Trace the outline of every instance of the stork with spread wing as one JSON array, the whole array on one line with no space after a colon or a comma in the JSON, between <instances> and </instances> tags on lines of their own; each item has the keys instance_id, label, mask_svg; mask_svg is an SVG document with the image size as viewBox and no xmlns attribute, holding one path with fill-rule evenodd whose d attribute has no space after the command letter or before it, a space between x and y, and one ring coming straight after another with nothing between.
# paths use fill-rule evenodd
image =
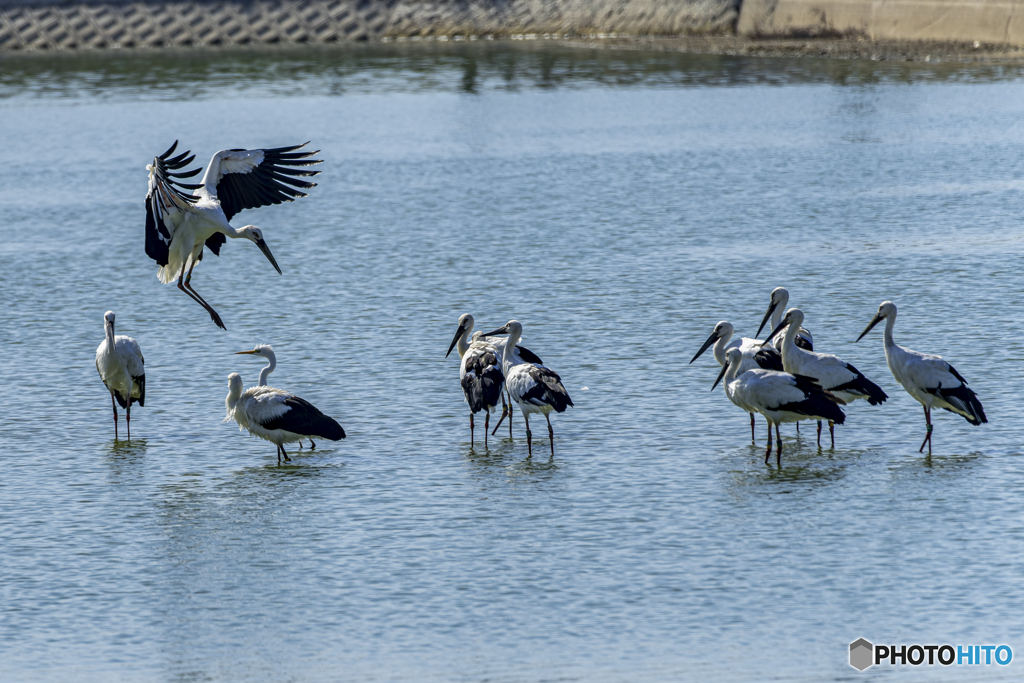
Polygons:
<instances>
[{"instance_id":1,"label":"stork with spread wing","mask_svg":"<svg viewBox=\"0 0 1024 683\"><path fill-rule=\"evenodd\" d=\"M149 165L149 186L146 202L146 253L159 264L158 277L165 285L177 278L177 286L208 311L215 325L226 329L218 313L192 288L190 281L193 268L203 257L204 245L217 256L227 237L248 239L256 244L280 274L280 269L258 227L249 224L237 230L228 222L240 211L284 202L307 196L303 191L316 185L301 178L315 176L320 172L301 168L319 164L321 160L310 158L319 152L298 151L307 144L272 149L224 150L213 155L200 184L181 182L198 174L201 169L182 170L196 158L187 151L171 157L177 147L177 141Z\"/></svg>"}]
</instances>

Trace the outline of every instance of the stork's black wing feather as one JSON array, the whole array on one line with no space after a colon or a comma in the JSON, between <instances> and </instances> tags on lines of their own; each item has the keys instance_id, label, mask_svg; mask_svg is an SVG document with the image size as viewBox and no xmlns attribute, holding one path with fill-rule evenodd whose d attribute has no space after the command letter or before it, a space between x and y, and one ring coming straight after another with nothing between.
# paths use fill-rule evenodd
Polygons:
<instances>
[{"instance_id":1,"label":"stork's black wing feather","mask_svg":"<svg viewBox=\"0 0 1024 683\"><path fill-rule=\"evenodd\" d=\"M497 405L501 398L501 388L504 381L504 376L498 364L498 360L494 351L488 350L481 352L475 352L471 349L470 354L466 360L465 373L461 382L464 393L472 413L476 413L480 411Z\"/></svg>"},{"instance_id":2,"label":"stork's black wing feather","mask_svg":"<svg viewBox=\"0 0 1024 683\"><path fill-rule=\"evenodd\" d=\"M536 405L551 405L557 413L562 413L570 406L574 405L558 374L549 368L539 365L531 365L528 371L530 378L535 382L521 397L523 401Z\"/></svg>"},{"instance_id":3,"label":"stork's black wing feather","mask_svg":"<svg viewBox=\"0 0 1024 683\"><path fill-rule=\"evenodd\" d=\"M336 441L345 438L345 433L342 427L333 419L325 415L309 402L297 396L290 396L282 402L291 409L280 416L260 425L269 430L280 429L307 436L315 436Z\"/></svg>"},{"instance_id":4,"label":"stork's black wing feather","mask_svg":"<svg viewBox=\"0 0 1024 683\"><path fill-rule=\"evenodd\" d=\"M781 355L775 348L765 343L754 355L754 359L760 368L768 370L779 371L784 371Z\"/></svg>"},{"instance_id":5,"label":"stork's black wing feather","mask_svg":"<svg viewBox=\"0 0 1024 683\"><path fill-rule=\"evenodd\" d=\"M226 173L218 182L216 192L222 208L228 220L242 210L290 201L307 195L301 191L315 187L315 183L297 179L319 175L319 171L304 170L296 167L317 165L323 160L311 159L319 150L311 152L294 152L307 144L263 150L263 161L247 173Z\"/></svg>"},{"instance_id":6,"label":"stork's black wing feather","mask_svg":"<svg viewBox=\"0 0 1024 683\"><path fill-rule=\"evenodd\" d=\"M207 248L209 248L211 252L218 256L219 256L220 247L226 243L226 238L224 234L218 232L206 240L205 244Z\"/></svg>"},{"instance_id":7,"label":"stork's black wing feather","mask_svg":"<svg viewBox=\"0 0 1024 683\"><path fill-rule=\"evenodd\" d=\"M867 400L870 405L877 405L885 402L888 397L884 390L865 376L851 364L846 363L846 369L856 375L854 379L839 386L830 387L829 391L836 392L841 391L862 396Z\"/></svg>"},{"instance_id":8,"label":"stork's black wing feather","mask_svg":"<svg viewBox=\"0 0 1024 683\"><path fill-rule=\"evenodd\" d=\"M140 407L144 407L145 403L145 374L131 378L134 382L138 384L140 393L139 397L136 401Z\"/></svg>"},{"instance_id":9,"label":"stork's black wing feather","mask_svg":"<svg viewBox=\"0 0 1024 683\"><path fill-rule=\"evenodd\" d=\"M185 171L180 171L195 159L188 151L174 157L170 157L178 145L176 140L167 151L155 158L151 167L151 176L149 189L146 199L146 217L145 252L161 266L167 265L169 247L172 235L164 221L165 217L176 208L173 203L174 198L189 204L194 204L197 198L184 191L199 189L200 185L179 182L181 178L191 177L201 172L201 168Z\"/></svg>"},{"instance_id":10,"label":"stork's black wing feather","mask_svg":"<svg viewBox=\"0 0 1024 683\"><path fill-rule=\"evenodd\" d=\"M544 364L540 357L525 347L517 345L516 348L519 354L520 358L526 362L540 365Z\"/></svg>"}]
</instances>

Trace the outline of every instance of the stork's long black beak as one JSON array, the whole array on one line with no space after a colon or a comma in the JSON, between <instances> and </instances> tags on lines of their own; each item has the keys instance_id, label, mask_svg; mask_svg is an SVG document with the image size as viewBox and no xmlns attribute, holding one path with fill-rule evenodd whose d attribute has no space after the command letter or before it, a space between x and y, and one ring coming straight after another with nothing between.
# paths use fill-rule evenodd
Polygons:
<instances>
[{"instance_id":1,"label":"stork's long black beak","mask_svg":"<svg viewBox=\"0 0 1024 683\"><path fill-rule=\"evenodd\" d=\"M509 334L509 328L508 324L507 324L495 330L489 332L483 333L484 337L496 336L500 335Z\"/></svg>"},{"instance_id":2,"label":"stork's long black beak","mask_svg":"<svg viewBox=\"0 0 1024 683\"><path fill-rule=\"evenodd\" d=\"M716 342L719 337L717 330L712 333L692 359L689 363L691 364L698 358L711 346Z\"/></svg>"},{"instance_id":3,"label":"stork's long black beak","mask_svg":"<svg viewBox=\"0 0 1024 683\"><path fill-rule=\"evenodd\" d=\"M447 352L445 357L447 358L456 345L459 339L463 336L464 332L464 324L460 324Z\"/></svg>"},{"instance_id":4,"label":"stork's long black beak","mask_svg":"<svg viewBox=\"0 0 1024 683\"><path fill-rule=\"evenodd\" d=\"M785 316L777 327L767 335L765 341L761 342L760 346L763 346L767 344L779 333L786 328L789 324Z\"/></svg>"},{"instance_id":5,"label":"stork's long black beak","mask_svg":"<svg viewBox=\"0 0 1024 683\"><path fill-rule=\"evenodd\" d=\"M283 274L264 239L260 239L255 242L259 248L268 259L279 274Z\"/></svg>"},{"instance_id":6,"label":"stork's long black beak","mask_svg":"<svg viewBox=\"0 0 1024 683\"><path fill-rule=\"evenodd\" d=\"M855 343L859 341L869 332L880 322L885 318L877 314L876 315L860 335L855 341Z\"/></svg>"},{"instance_id":7,"label":"stork's long black beak","mask_svg":"<svg viewBox=\"0 0 1024 683\"><path fill-rule=\"evenodd\" d=\"M712 392L716 388L718 383L720 383L727 371L729 366L727 361L723 366L721 371L712 387Z\"/></svg>"},{"instance_id":8,"label":"stork's long black beak","mask_svg":"<svg viewBox=\"0 0 1024 683\"><path fill-rule=\"evenodd\" d=\"M757 338L778 305L778 302L772 301L769 306L757 331L754 338ZM773 337L769 335L769 340Z\"/></svg>"}]
</instances>

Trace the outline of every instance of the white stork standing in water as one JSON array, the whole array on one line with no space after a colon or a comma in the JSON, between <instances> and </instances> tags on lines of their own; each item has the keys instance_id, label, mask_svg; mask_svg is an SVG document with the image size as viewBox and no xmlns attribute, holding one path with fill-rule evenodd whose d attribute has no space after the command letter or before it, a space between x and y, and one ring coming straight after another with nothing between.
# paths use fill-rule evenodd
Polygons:
<instances>
[{"instance_id":1,"label":"white stork standing in water","mask_svg":"<svg viewBox=\"0 0 1024 683\"><path fill-rule=\"evenodd\" d=\"M522 335L522 326L518 321L512 320L502 327L484 334L485 336L508 335L502 355L502 364L506 386L513 401L519 405L525 421L529 454L532 458L532 434L529 427L528 417L531 413L542 413L547 420L552 458L554 454L554 437L549 415L553 411L559 414L574 405L558 374L545 366L527 361L515 353L516 346Z\"/></svg>"},{"instance_id":2,"label":"white stork standing in water","mask_svg":"<svg viewBox=\"0 0 1024 683\"><path fill-rule=\"evenodd\" d=\"M932 426L930 415L932 407L938 407L962 416L971 424L977 426L988 421L981 403L974 391L969 388L965 379L947 362L939 356L925 354L895 345L893 337L893 330L897 314L897 306L889 301L883 301L877 313L856 341L862 338L882 320L886 320L884 335L884 350L888 366L895 379L917 401L922 404L926 419L926 436L918 452L927 444L931 456Z\"/></svg>"},{"instance_id":3,"label":"white stork standing in water","mask_svg":"<svg viewBox=\"0 0 1024 683\"><path fill-rule=\"evenodd\" d=\"M482 392L483 386L474 386L482 380L482 366L470 379L470 384L476 388L466 389L467 353L475 342L492 347L496 353L497 367L501 373L501 361L507 339L503 337L485 336L477 332L473 332L475 321L471 314L466 313L460 316L457 331L445 357L449 356L453 348L457 348L462 361L460 365L460 380L464 391ZM535 354L523 346L515 345L513 353L517 359L540 365L544 362ZM511 406L505 403L504 396L500 394L501 383L499 386L499 395L501 395L503 408L501 418L490 435L497 431L507 415L509 419L509 432L512 439L512 413ZM470 394L466 392L466 401L471 404L471 444L473 439L474 421L473 414L484 408L472 409L473 401L470 400ZM485 418L485 430L489 425L489 409ZM504 381L504 376L502 371L502 384ZM487 441L485 434L485 446Z\"/></svg>"},{"instance_id":4,"label":"white stork standing in water","mask_svg":"<svg viewBox=\"0 0 1024 683\"><path fill-rule=\"evenodd\" d=\"M811 377L783 372L759 369L743 371L743 355L741 350L734 347L726 352L726 361L712 389L723 379L726 393L731 400L745 411L755 411L763 414L768 422L768 444L765 456L766 465L772 449L771 425L775 425L777 445L777 465L781 465L782 442L778 427L781 422L794 422L808 419L827 420L831 423L843 424L845 415L839 406L843 401L825 390Z\"/></svg>"},{"instance_id":5,"label":"white stork standing in water","mask_svg":"<svg viewBox=\"0 0 1024 683\"><path fill-rule=\"evenodd\" d=\"M833 394L845 403L849 403L857 399L866 399L870 405L877 405L882 403L888 398L885 392L853 366L837 356L808 351L798 347L794 341L805 317L799 309L790 308L768 338L771 339L786 326L781 351L785 372L808 376L819 382L823 389ZM832 447L834 448L834 421L828 421ZM820 447L821 422L818 421L818 442Z\"/></svg>"},{"instance_id":6,"label":"white stork standing in water","mask_svg":"<svg viewBox=\"0 0 1024 683\"><path fill-rule=\"evenodd\" d=\"M714 344L713 353L715 358L723 367L726 362L726 349L737 348L741 351L741 363L739 373L756 368L770 370L783 371L783 366L781 356L777 350L770 346L766 346L756 339L744 338L730 341L734 332L734 328L732 324L726 321L720 321L715 327L712 333L691 360L690 365ZM755 442L755 424L754 411L750 411L751 433L751 441Z\"/></svg>"},{"instance_id":7,"label":"white stork standing in water","mask_svg":"<svg viewBox=\"0 0 1024 683\"><path fill-rule=\"evenodd\" d=\"M446 359L456 345L460 346L460 383L470 410L471 448L474 440L474 415L482 410L485 412L485 449L489 431L489 417L500 399L503 405L503 418L507 411L502 391L504 376L501 367L501 358L503 349L498 349L478 332L472 334L472 340L467 344L464 339L473 326L473 317L465 313L460 319L459 327L446 354Z\"/></svg>"},{"instance_id":8,"label":"white stork standing in water","mask_svg":"<svg viewBox=\"0 0 1024 683\"><path fill-rule=\"evenodd\" d=\"M217 152L210 161L200 184L181 183L181 179L197 175L201 169L181 171L195 158L187 151L171 158L178 141L149 165L149 188L146 200L146 253L159 264L158 277L165 285L177 278L177 286L206 309L215 324L226 329L219 315L190 285L192 270L203 257L204 245L217 256L227 237L248 239L256 244L280 274L281 270L267 245L259 228L250 224L236 230L229 222L241 210L276 204L306 196L300 189L310 189L316 185L298 178L313 176L320 172L294 168L320 164L321 160L309 159L318 152L295 152L306 144L272 149L226 150ZM183 190L194 190L191 196Z\"/></svg>"},{"instance_id":9,"label":"white stork standing in water","mask_svg":"<svg viewBox=\"0 0 1024 683\"><path fill-rule=\"evenodd\" d=\"M134 338L114 334L115 314L108 310L104 315L105 340L97 348L95 361L98 372L111 396L115 429L115 442L118 437L118 419L115 401L126 411L126 422L130 442L130 409L133 401L144 408L145 396L145 381L144 358L138 344Z\"/></svg>"},{"instance_id":10,"label":"white stork standing in water","mask_svg":"<svg viewBox=\"0 0 1024 683\"><path fill-rule=\"evenodd\" d=\"M279 464L282 460L290 461L282 444L292 443L307 437L315 449L312 437L322 438L335 441L345 438L345 431L335 420L327 416L307 401L289 392L265 385L269 374L276 366L276 357L270 345L258 345L251 351L237 352L243 354L259 355L268 359L269 363L260 373L260 385L244 390L242 380L238 373L230 373L229 378L229 392L226 399L227 414L224 421L234 420L241 429L247 429L249 433L276 444Z\"/></svg>"},{"instance_id":11,"label":"white stork standing in water","mask_svg":"<svg viewBox=\"0 0 1024 683\"><path fill-rule=\"evenodd\" d=\"M771 329L776 329L780 324L783 313L790 299L788 290L783 287L777 287L771 293L769 306L755 336L759 335L767 322L771 319ZM795 339L796 345L804 350L813 351L813 337L809 331L801 327ZM779 334L769 338L776 349L781 350L783 335Z\"/></svg>"}]
</instances>

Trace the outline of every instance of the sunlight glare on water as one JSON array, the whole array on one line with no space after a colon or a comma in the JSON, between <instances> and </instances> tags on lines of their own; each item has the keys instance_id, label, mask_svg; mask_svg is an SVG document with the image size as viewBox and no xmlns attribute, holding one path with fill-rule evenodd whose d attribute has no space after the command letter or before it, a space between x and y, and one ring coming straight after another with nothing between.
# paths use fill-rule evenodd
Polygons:
<instances>
[{"instance_id":1,"label":"sunlight glare on water","mask_svg":"<svg viewBox=\"0 0 1024 683\"><path fill-rule=\"evenodd\" d=\"M1024 93L1013 68L772 59L468 45L463 46L0 58L0 274L6 378L0 513L0 679L102 681L448 681L833 680L848 677L849 642L1006 643L1022 653L1022 460L1013 407L1022 378L1020 193L1024 185ZM259 224L285 274L279 277L251 243L234 240L197 267L192 284L224 317L226 333L174 286L161 286L143 249L145 165L177 139L203 163L220 148L281 146L312 140L325 162L309 199L240 213L234 224ZM834 449L816 449L812 425L786 427L783 469L763 465L764 421L752 446L747 416L710 387L719 370L711 354L687 363L720 319L751 336L778 285L787 286L819 349L849 360L890 394L884 406L851 405ZM577 406L552 418L557 440L553 459L542 425L529 460L522 423L471 449L456 356L443 357L464 311L484 330L520 319L528 346L560 373ZM278 468L272 446L221 422L230 371L255 384L261 359L232 353L272 343L280 361L270 383L297 392L343 424L349 438L299 452ZM991 423L977 428L947 412L935 414L934 456L919 456L924 414L886 370L880 329L853 344L884 298L900 305L896 342L948 358L979 393ZM147 406L133 410L133 440L114 442L109 400L93 365L108 308L147 356ZM974 667L971 678L1014 679L1014 667ZM920 667L914 675L938 681L952 670Z\"/></svg>"}]
</instances>

